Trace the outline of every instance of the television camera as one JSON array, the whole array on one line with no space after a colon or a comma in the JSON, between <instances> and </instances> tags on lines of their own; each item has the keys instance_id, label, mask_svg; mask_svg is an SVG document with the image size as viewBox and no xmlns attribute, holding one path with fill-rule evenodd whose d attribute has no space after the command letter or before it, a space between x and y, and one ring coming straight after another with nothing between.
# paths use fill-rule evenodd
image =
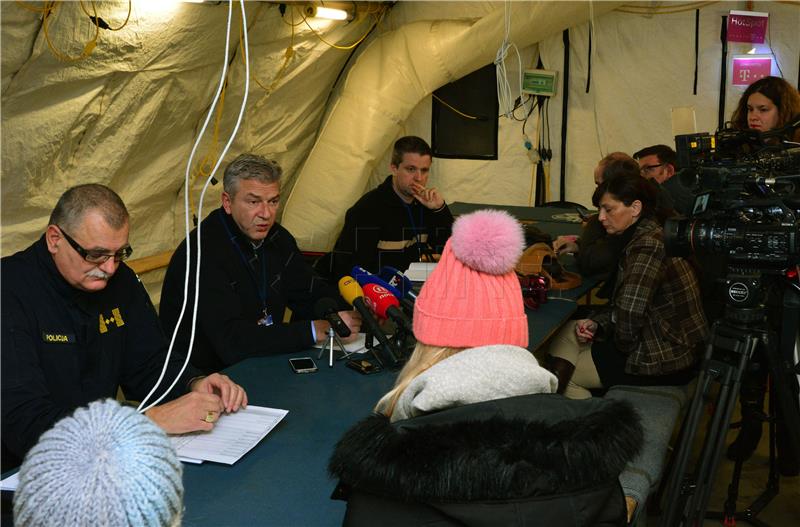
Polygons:
<instances>
[{"instance_id":1,"label":"television camera","mask_svg":"<svg viewBox=\"0 0 800 527\"><path fill-rule=\"evenodd\" d=\"M764 133L725 128L712 135L706 133L676 136L677 172L668 182L680 218L667 220L663 234L668 256L695 256L702 268L700 284L708 317L715 318L700 367L694 396L687 415L666 490L666 510L660 525L672 527L702 524L703 517L721 517L727 526L739 519L757 523L755 517L778 492L778 474L775 455L775 422L780 421L796 456L800 456L800 412L798 408L798 365L795 350L800 314L800 224L800 144L785 139L800 127L800 116L783 128ZM770 426L770 474L765 492L744 511L735 511L742 460L737 460L723 513L705 512L743 376L757 370L770 372ZM691 448L698 431L704 405L713 408L699 458L691 474L687 470ZM724 310L711 314L709 307L714 300L722 300ZM721 288L724 292L719 299L714 298Z\"/></svg>"},{"instance_id":2,"label":"television camera","mask_svg":"<svg viewBox=\"0 0 800 527\"><path fill-rule=\"evenodd\" d=\"M675 136L678 165L675 183L684 199L676 201L676 210L686 218L666 221L665 242L669 254L684 256L697 252L725 255L730 263L781 271L799 263L800 255L800 145L779 139L793 127L800 127L800 119L786 127L762 134L752 130L723 129L712 136L707 133Z\"/></svg>"}]
</instances>

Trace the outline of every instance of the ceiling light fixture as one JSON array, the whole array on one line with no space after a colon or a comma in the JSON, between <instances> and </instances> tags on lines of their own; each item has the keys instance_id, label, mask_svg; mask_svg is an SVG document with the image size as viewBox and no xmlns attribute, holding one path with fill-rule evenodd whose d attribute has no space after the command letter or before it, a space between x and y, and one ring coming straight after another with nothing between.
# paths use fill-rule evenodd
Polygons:
<instances>
[{"instance_id":1,"label":"ceiling light fixture","mask_svg":"<svg viewBox=\"0 0 800 527\"><path fill-rule=\"evenodd\" d=\"M332 20L347 20L351 18L350 14L347 10L311 5L306 5L304 12L307 17L314 18L320 18Z\"/></svg>"}]
</instances>

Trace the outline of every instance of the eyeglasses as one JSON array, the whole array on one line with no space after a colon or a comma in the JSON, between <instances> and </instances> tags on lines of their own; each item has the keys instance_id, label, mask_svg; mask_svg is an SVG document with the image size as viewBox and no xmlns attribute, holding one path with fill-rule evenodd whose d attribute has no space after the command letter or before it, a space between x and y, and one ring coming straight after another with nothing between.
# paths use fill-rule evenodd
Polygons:
<instances>
[{"instance_id":1,"label":"eyeglasses","mask_svg":"<svg viewBox=\"0 0 800 527\"><path fill-rule=\"evenodd\" d=\"M113 258L115 262L123 261L130 257L133 251L132 247L129 245L112 254L106 252L95 250L86 250L71 237L59 226L57 226L64 237L76 252L88 262L95 264L101 264Z\"/></svg>"},{"instance_id":2,"label":"eyeglasses","mask_svg":"<svg viewBox=\"0 0 800 527\"><path fill-rule=\"evenodd\" d=\"M661 164L650 165L646 165L640 168L641 175L642 174L646 174L651 172L660 167L664 166L667 163L659 163Z\"/></svg>"}]
</instances>

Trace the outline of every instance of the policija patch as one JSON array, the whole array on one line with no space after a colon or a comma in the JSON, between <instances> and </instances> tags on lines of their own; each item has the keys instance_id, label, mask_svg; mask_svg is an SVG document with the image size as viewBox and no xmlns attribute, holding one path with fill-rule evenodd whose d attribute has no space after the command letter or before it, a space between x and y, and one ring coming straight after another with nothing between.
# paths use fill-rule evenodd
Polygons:
<instances>
[{"instance_id":1,"label":"policija patch","mask_svg":"<svg viewBox=\"0 0 800 527\"><path fill-rule=\"evenodd\" d=\"M42 338L44 342L49 343L62 343L66 344L71 343L75 343L76 341L75 335L71 334L55 333L42 332Z\"/></svg>"},{"instance_id":2,"label":"policija patch","mask_svg":"<svg viewBox=\"0 0 800 527\"><path fill-rule=\"evenodd\" d=\"M124 325L124 321L121 315L119 308L113 308L111 312L111 316L105 317L101 312L99 315L99 332L103 334L108 332L109 327L112 323L116 325L116 327L121 327Z\"/></svg>"}]
</instances>

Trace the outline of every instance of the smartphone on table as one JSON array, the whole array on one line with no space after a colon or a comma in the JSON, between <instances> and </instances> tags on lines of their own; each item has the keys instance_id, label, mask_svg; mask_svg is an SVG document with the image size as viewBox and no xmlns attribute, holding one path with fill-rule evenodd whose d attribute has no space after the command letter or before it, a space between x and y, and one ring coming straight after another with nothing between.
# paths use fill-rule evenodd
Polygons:
<instances>
[{"instance_id":1,"label":"smartphone on table","mask_svg":"<svg viewBox=\"0 0 800 527\"><path fill-rule=\"evenodd\" d=\"M288 359L291 367L294 372L299 374L306 373L310 373L317 372L318 369L315 363L311 357L302 357L298 358L292 358Z\"/></svg>"}]
</instances>

